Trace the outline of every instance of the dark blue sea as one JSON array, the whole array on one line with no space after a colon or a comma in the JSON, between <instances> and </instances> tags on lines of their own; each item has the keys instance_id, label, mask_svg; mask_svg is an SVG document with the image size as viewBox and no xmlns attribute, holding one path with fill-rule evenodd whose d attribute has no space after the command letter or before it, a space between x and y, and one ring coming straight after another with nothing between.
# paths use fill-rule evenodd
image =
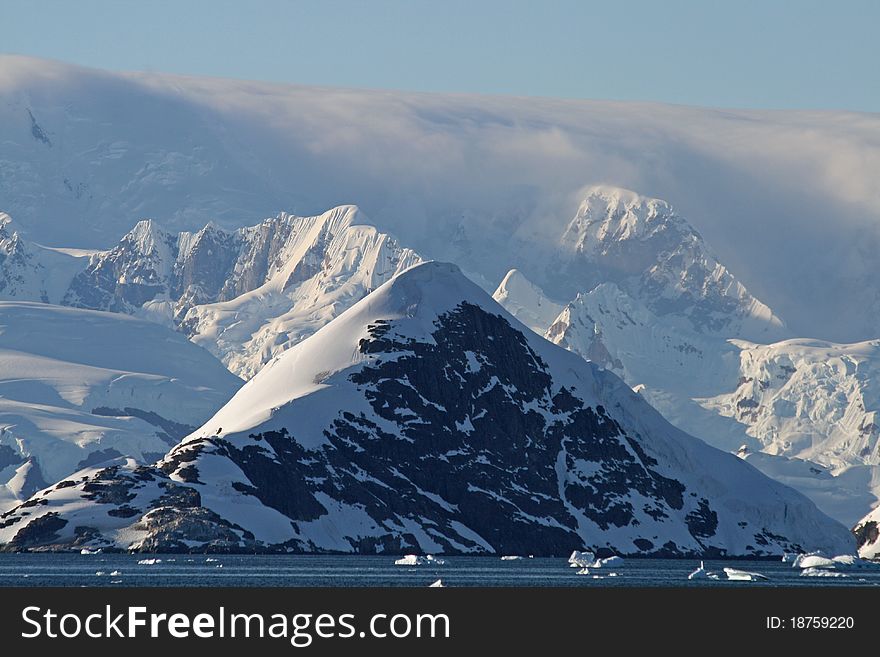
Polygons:
<instances>
[{"instance_id":1,"label":"dark blue sea","mask_svg":"<svg viewBox=\"0 0 880 657\"><path fill-rule=\"evenodd\" d=\"M723 573L724 566L764 574L768 581L688 580L687 576L699 563L693 560L630 559L613 568L591 569L590 574L581 575L563 559L540 558L503 561L497 557L447 557L444 566L397 566L392 556L137 555L119 554L1 554L0 559L0 586L93 586L98 587L133 586L210 587L215 586L322 587L424 587L440 579L445 587L494 586L615 587L726 586L745 587L768 586L880 586L880 569L847 573L846 577L803 577L800 570L780 561L705 561L705 570Z\"/></svg>"}]
</instances>

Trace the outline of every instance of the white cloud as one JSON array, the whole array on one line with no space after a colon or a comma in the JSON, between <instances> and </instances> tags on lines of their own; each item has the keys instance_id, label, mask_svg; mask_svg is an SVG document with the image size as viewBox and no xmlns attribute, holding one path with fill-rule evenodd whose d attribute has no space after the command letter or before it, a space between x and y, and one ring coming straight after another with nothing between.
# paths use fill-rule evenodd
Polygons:
<instances>
[{"instance_id":1,"label":"white cloud","mask_svg":"<svg viewBox=\"0 0 880 657\"><path fill-rule=\"evenodd\" d=\"M107 74L33 59L4 57L0 61L0 159L0 199L17 221L50 241L104 246L144 215L177 227L192 227L211 218L227 224L249 223L282 209L305 213L352 201L426 253L464 217L472 232L498 239L505 229L529 240L556 239L577 206L576 191L591 183L607 182L671 201L706 236L725 263L797 330L833 339L869 338L880 313L880 274L876 273L874 246L880 243L880 115L833 112L725 111L653 104L378 92L280 86L258 83L140 74ZM53 140L52 150L30 138L27 106ZM171 163L149 182L134 177L150 159ZM73 199L62 179L86 184L92 200ZM14 162L28 162L31 179L21 179ZM482 274L491 278L502 263L487 263ZM112 146L125 142L121 156Z\"/></svg>"}]
</instances>

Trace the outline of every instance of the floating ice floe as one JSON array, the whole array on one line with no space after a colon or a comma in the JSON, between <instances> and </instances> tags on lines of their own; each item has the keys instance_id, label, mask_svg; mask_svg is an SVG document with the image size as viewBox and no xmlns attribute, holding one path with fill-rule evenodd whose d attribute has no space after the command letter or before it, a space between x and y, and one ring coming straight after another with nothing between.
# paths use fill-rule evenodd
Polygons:
<instances>
[{"instance_id":1,"label":"floating ice floe","mask_svg":"<svg viewBox=\"0 0 880 657\"><path fill-rule=\"evenodd\" d=\"M115 577L121 576L122 574L122 572L118 570L115 570L111 572L110 571L109 575Z\"/></svg>"},{"instance_id":2,"label":"floating ice floe","mask_svg":"<svg viewBox=\"0 0 880 657\"><path fill-rule=\"evenodd\" d=\"M796 561L796 567L803 569L828 568L835 568L835 563L833 560L823 556L817 555L805 555Z\"/></svg>"},{"instance_id":3,"label":"floating ice floe","mask_svg":"<svg viewBox=\"0 0 880 657\"><path fill-rule=\"evenodd\" d=\"M717 580L721 577L716 573L705 570L704 562L700 560L700 564L698 568L688 575L689 580L708 579Z\"/></svg>"},{"instance_id":4,"label":"floating ice floe","mask_svg":"<svg viewBox=\"0 0 880 657\"><path fill-rule=\"evenodd\" d=\"M83 555L94 555L99 554L103 551L99 548L95 549L85 548L85 547L80 550L80 554Z\"/></svg>"},{"instance_id":5,"label":"floating ice floe","mask_svg":"<svg viewBox=\"0 0 880 657\"><path fill-rule=\"evenodd\" d=\"M208 557L208 558L205 559L205 563L218 562L218 559Z\"/></svg>"},{"instance_id":6,"label":"floating ice floe","mask_svg":"<svg viewBox=\"0 0 880 657\"><path fill-rule=\"evenodd\" d=\"M96 571L95 574L97 576L102 576L106 575L106 572L104 571Z\"/></svg>"},{"instance_id":7,"label":"floating ice floe","mask_svg":"<svg viewBox=\"0 0 880 657\"><path fill-rule=\"evenodd\" d=\"M793 568L820 567L820 564L827 564L832 561L821 551L811 552L798 554L793 557L790 562Z\"/></svg>"},{"instance_id":8,"label":"floating ice floe","mask_svg":"<svg viewBox=\"0 0 880 657\"><path fill-rule=\"evenodd\" d=\"M598 559L593 562L590 567L595 568L603 568L613 566L623 566L623 561L622 557L616 556L612 556L602 559Z\"/></svg>"},{"instance_id":9,"label":"floating ice floe","mask_svg":"<svg viewBox=\"0 0 880 657\"><path fill-rule=\"evenodd\" d=\"M586 568L592 565L595 560L595 554L590 551L582 551L574 550L568 560L571 567Z\"/></svg>"},{"instance_id":10,"label":"floating ice floe","mask_svg":"<svg viewBox=\"0 0 880 657\"><path fill-rule=\"evenodd\" d=\"M724 570L728 580L737 581L767 581L769 578L762 574L754 572L746 571L725 567Z\"/></svg>"},{"instance_id":11,"label":"floating ice floe","mask_svg":"<svg viewBox=\"0 0 880 657\"><path fill-rule=\"evenodd\" d=\"M394 565L410 566L431 565L443 565L446 563L443 559L430 555L421 556L419 555L406 555L399 559L395 560Z\"/></svg>"},{"instance_id":12,"label":"floating ice floe","mask_svg":"<svg viewBox=\"0 0 880 657\"><path fill-rule=\"evenodd\" d=\"M429 588L434 588L445 587L441 579L436 580L436 581L429 585Z\"/></svg>"},{"instance_id":13,"label":"floating ice floe","mask_svg":"<svg viewBox=\"0 0 880 657\"><path fill-rule=\"evenodd\" d=\"M613 556L599 559L595 558L595 554L589 551L574 551L568 560L570 567L576 567L585 570L591 568L604 568L614 566L621 566L624 560L618 556Z\"/></svg>"},{"instance_id":14,"label":"floating ice floe","mask_svg":"<svg viewBox=\"0 0 880 657\"><path fill-rule=\"evenodd\" d=\"M155 565L162 562L162 560L158 558L151 558L147 559L142 559L137 562L138 565Z\"/></svg>"},{"instance_id":15,"label":"floating ice floe","mask_svg":"<svg viewBox=\"0 0 880 657\"><path fill-rule=\"evenodd\" d=\"M833 569L819 568L805 568L801 571L800 576L815 577L848 577L848 575L842 572L837 571Z\"/></svg>"},{"instance_id":16,"label":"floating ice floe","mask_svg":"<svg viewBox=\"0 0 880 657\"><path fill-rule=\"evenodd\" d=\"M862 559L855 555L840 555L829 558L817 552L797 555L792 563L793 567L804 569L815 569L838 570L846 571L851 570L855 570L876 569L880 568L880 563Z\"/></svg>"},{"instance_id":17,"label":"floating ice floe","mask_svg":"<svg viewBox=\"0 0 880 657\"><path fill-rule=\"evenodd\" d=\"M612 572L606 572L599 574L591 572L589 568L585 567L576 571L576 575L591 575L593 579L603 579L613 577L618 577L620 573Z\"/></svg>"},{"instance_id":18,"label":"floating ice floe","mask_svg":"<svg viewBox=\"0 0 880 657\"><path fill-rule=\"evenodd\" d=\"M522 556L510 555L504 555L506 556L501 556L501 560L504 561L509 561L520 560L524 558Z\"/></svg>"}]
</instances>

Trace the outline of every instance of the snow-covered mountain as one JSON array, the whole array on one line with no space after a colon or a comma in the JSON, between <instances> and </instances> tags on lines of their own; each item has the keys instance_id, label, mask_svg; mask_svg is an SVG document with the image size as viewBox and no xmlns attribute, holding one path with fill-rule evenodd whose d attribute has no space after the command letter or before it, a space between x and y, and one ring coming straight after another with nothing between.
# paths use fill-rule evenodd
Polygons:
<instances>
[{"instance_id":1,"label":"snow-covered mountain","mask_svg":"<svg viewBox=\"0 0 880 657\"><path fill-rule=\"evenodd\" d=\"M552 264L555 291L569 299L602 283L613 283L661 317L669 316L679 325L701 333L758 340L778 338L787 334L782 322L767 306L757 299L719 262L698 232L665 201L645 197L628 190L599 185L588 190L583 201L561 238L559 254Z\"/></svg>"},{"instance_id":2,"label":"snow-covered mountain","mask_svg":"<svg viewBox=\"0 0 880 657\"><path fill-rule=\"evenodd\" d=\"M246 254L237 260L232 270L233 291L221 294L215 303L193 305L186 313L180 325L194 342L210 350L236 374L249 378L274 357L310 335L396 274L421 261L420 256L372 226L363 224L356 206L343 206L316 217L302 218L283 215L276 220L284 227L280 231L269 222L240 232L246 245ZM196 263L192 271L200 271Z\"/></svg>"},{"instance_id":3,"label":"snow-covered mountain","mask_svg":"<svg viewBox=\"0 0 880 657\"><path fill-rule=\"evenodd\" d=\"M698 232L667 202L604 184L587 189L576 213L549 251L542 251L536 244L510 256L527 262L537 284L524 271L510 270L496 291L494 298L516 316L527 319L526 324L541 333L548 329L568 301L601 285L610 285L642 304L654 315L667 321L673 329L708 335L770 341L791 336L783 322L769 307L754 296L717 258Z\"/></svg>"},{"instance_id":4,"label":"snow-covered mountain","mask_svg":"<svg viewBox=\"0 0 880 657\"><path fill-rule=\"evenodd\" d=\"M670 420L721 448L734 451L742 443L767 453L811 460L838 471L852 465L880 465L877 414L880 404L876 378L880 365L880 341L846 345L814 340L794 339L765 344L700 335L671 326L610 284L603 284L569 304L548 331L547 338L621 375Z\"/></svg>"},{"instance_id":5,"label":"snow-covered mountain","mask_svg":"<svg viewBox=\"0 0 880 657\"><path fill-rule=\"evenodd\" d=\"M87 469L40 493L0 519L0 542L9 550L87 545L137 550L234 550L568 554L574 547L608 548L624 554L761 555L816 548L838 553L851 551L853 539L844 527L824 516L802 495L765 477L746 463L674 428L617 377L542 339L508 314L454 266L430 261L404 271L262 369L219 412L152 468L125 462L109 467Z\"/></svg>"},{"instance_id":6,"label":"snow-covered mountain","mask_svg":"<svg viewBox=\"0 0 880 657\"><path fill-rule=\"evenodd\" d=\"M880 318L880 280L874 264L880 243L880 200L875 182L880 165L880 118L850 113L721 111L647 104L478 97L320 89L149 74L106 73L21 57L0 56L0 211L0 233L0 300L37 301L132 314L182 331L246 378L420 258L451 259L488 291L504 276L495 298L529 327L620 375L675 425L730 452L745 444L756 467L795 484L827 512L846 520L862 515L865 496L876 496L875 340ZM29 466L16 476L15 490L31 490L39 480ZM663 201L611 186L582 186L606 180L676 202ZM370 213L375 229L350 206L324 209L355 200ZM247 225L284 208L309 217L282 213L256 226ZM792 340L798 334L838 340Z\"/></svg>"},{"instance_id":7,"label":"snow-covered mountain","mask_svg":"<svg viewBox=\"0 0 880 657\"><path fill-rule=\"evenodd\" d=\"M143 463L152 462L224 404L242 383L205 351L186 340L184 336L156 324L120 315L29 302L0 301L0 509L16 504L39 489L83 467L124 455Z\"/></svg>"},{"instance_id":8,"label":"snow-covered mountain","mask_svg":"<svg viewBox=\"0 0 880 657\"><path fill-rule=\"evenodd\" d=\"M15 299L39 301L46 303L60 303L74 276L86 266L91 252L60 248L49 248L24 239L8 214L0 212L0 299L5 300Z\"/></svg>"},{"instance_id":9,"label":"snow-covered mountain","mask_svg":"<svg viewBox=\"0 0 880 657\"><path fill-rule=\"evenodd\" d=\"M236 374L249 378L274 356L311 333L395 274L420 260L419 256L367 223L355 206L340 206L315 217L299 217L283 213L254 226L227 232L210 223L196 233L169 233L152 220L141 221L111 249L91 253L88 257L27 242L0 222L0 297L50 302L83 308L133 314L170 327L177 327L214 354Z\"/></svg>"},{"instance_id":10,"label":"snow-covered mountain","mask_svg":"<svg viewBox=\"0 0 880 657\"><path fill-rule=\"evenodd\" d=\"M588 292L579 294L567 305L545 333L548 339L619 375L675 425L727 451L735 450L745 442L757 448L756 442L745 435L745 429L735 421L722 418L716 413L708 411L696 400L728 391L738 380L739 350L723 338L697 332L675 317L659 317L641 303L612 283L603 283Z\"/></svg>"}]
</instances>

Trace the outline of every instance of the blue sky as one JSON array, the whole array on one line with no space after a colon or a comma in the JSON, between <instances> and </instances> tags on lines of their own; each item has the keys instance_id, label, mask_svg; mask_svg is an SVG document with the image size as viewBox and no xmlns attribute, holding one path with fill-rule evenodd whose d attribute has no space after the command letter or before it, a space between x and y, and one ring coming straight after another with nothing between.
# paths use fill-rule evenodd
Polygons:
<instances>
[{"instance_id":1,"label":"blue sky","mask_svg":"<svg viewBox=\"0 0 880 657\"><path fill-rule=\"evenodd\" d=\"M869 0L618 0L592 1L402 0L347 1L335 0L139 0L0 0L1 50L111 69L145 70L335 86L610 99L635 99L723 107L790 108L833 108L880 112L880 42L875 31L880 23L880 2Z\"/></svg>"}]
</instances>

